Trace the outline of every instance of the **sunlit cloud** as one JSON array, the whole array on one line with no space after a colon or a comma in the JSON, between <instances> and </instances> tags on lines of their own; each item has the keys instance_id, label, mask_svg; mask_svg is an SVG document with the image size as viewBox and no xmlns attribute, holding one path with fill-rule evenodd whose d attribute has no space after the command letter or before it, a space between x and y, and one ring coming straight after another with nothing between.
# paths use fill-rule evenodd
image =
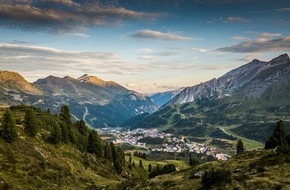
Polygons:
<instances>
[{"instance_id":1,"label":"sunlit cloud","mask_svg":"<svg viewBox=\"0 0 290 190\"><path fill-rule=\"evenodd\" d=\"M236 35L238 36L232 36L231 39L236 40L241 40L242 41L250 39L244 36Z\"/></svg>"},{"instance_id":2,"label":"sunlit cloud","mask_svg":"<svg viewBox=\"0 0 290 190\"><path fill-rule=\"evenodd\" d=\"M216 49L216 51L223 52L229 52L246 53L263 52L284 51L290 50L290 45L289 47L290 40L290 36L281 36L281 34L276 34L262 33L258 35L257 39L253 40L251 40L235 45Z\"/></svg>"},{"instance_id":3,"label":"sunlit cloud","mask_svg":"<svg viewBox=\"0 0 290 190\"><path fill-rule=\"evenodd\" d=\"M191 51L195 52L204 53L211 51L210 50L199 48L191 48Z\"/></svg>"},{"instance_id":4,"label":"sunlit cloud","mask_svg":"<svg viewBox=\"0 0 290 190\"><path fill-rule=\"evenodd\" d=\"M151 39L169 40L178 41L182 41L195 40L199 40L196 38L192 38L184 36L183 36L173 33L168 32L166 33L158 31L150 30L140 30L133 34L132 34L128 36L134 38Z\"/></svg>"},{"instance_id":5,"label":"sunlit cloud","mask_svg":"<svg viewBox=\"0 0 290 190\"><path fill-rule=\"evenodd\" d=\"M167 85L155 83L153 84L157 89L164 90L175 90L181 88L181 86L171 85Z\"/></svg>"}]
</instances>

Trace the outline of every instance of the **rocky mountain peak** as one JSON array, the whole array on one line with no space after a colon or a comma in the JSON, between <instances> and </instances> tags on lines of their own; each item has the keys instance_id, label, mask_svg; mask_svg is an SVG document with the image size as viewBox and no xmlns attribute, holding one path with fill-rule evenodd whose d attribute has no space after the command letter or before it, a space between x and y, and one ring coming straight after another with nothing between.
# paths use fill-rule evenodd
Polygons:
<instances>
[{"instance_id":1,"label":"rocky mountain peak","mask_svg":"<svg viewBox=\"0 0 290 190\"><path fill-rule=\"evenodd\" d=\"M275 58L268 62L270 63L267 64L270 64L272 66L283 64L289 62L290 62L289 56L287 54L283 54Z\"/></svg>"},{"instance_id":2,"label":"rocky mountain peak","mask_svg":"<svg viewBox=\"0 0 290 190\"><path fill-rule=\"evenodd\" d=\"M37 88L24 79L21 75L15 72L5 71L0 71L0 86L5 88L8 89L17 89L18 91L27 93L31 94L35 94L37 95L42 94L42 91Z\"/></svg>"},{"instance_id":3,"label":"rocky mountain peak","mask_svg":"<svg viewBox=\"0 0 290 190\"><path fill-rule=\"evenodd\" d=\"M190 87L186 88L165 105L166 106L185 103L194 101L197 99L204 98L215 97L219 98L227 96L231 96L232 92L242 88L246 95L253 97L258 97L272 84L283 80L287 80L290 66L290 60L288 54L283 54L267 62L262 61L255 59L249 63L232 70L217 79L213 79L203 83Z\"/></svg>"},{"instance_id":4,"label":"rocky mountain peak","mask_svg":"<svg viewBox=\"0 0 290 190\"><path fill-rule=\"evenodd\" d=\"M105 81L95 76L91 76L87 74L85 74L75 80L78 80L80 82L89 83L103 87L120 87L122 86L117 83L113 81Z\"/></svg>"}]
</instances>

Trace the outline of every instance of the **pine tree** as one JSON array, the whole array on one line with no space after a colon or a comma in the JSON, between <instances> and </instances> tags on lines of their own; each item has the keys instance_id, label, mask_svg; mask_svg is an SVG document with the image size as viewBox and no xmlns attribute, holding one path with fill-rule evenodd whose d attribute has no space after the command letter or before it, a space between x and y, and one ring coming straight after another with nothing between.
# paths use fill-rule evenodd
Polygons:
<instances>
[{"instance_id":1,"label":"pine tree","mask_svg":"<svg viewBox=\"0 0 290 190\"><path fill-rule=\"evenodd\" d=\"M71 125L71 118L70 111L68 106L65 105L61 107L61 111L59 115L61 120L65 122L69 128Z\"/></svg>"},{"instance_id":2,"label":"pine tree","mask_svg":"<svg viewBox=\"0 0 290 190\"><path fill-rule=\"evenodd\" d=\"M52 143L56 144L60 142L61 142L62 138L62 131L58 123L59 122L53 121L51 125L52 130L50 136Z\"/></svg>"},{"instance_id":3,"label":"pine tree","mask_svg":"<svg viewBox=\"0 0 290 190\"><path fill-rule=\"evenodd\" d=\"M2 127L3 129L1 135L7 142L11 142L15 141L18 135L16 128L15 120L13 115L11 111L8 109L7 109L4 114L2 118Z\"/></svg>"},{"instance_id":4,"label":"pine tree","mask_svg":"<svg viewBox=\"0 0 290 190\"><path fill-rule=\"evenodd\" d=\"M113 162L113 159L111 147L109 143L106 143L104 147L104 154L105 158L111 162Z\"/></svg>"},{"instance_id":5,"label":"pine tree","mask_svg":"<svg viewBox=\"0 0 290 190\"><path fill-rule=\"evenodd\" d=\"M92 154L96 154L97 157L102 157L103 155L103 149L101 140L98 136L98 134L95 130L91 130L89 134L87 146L87 152Z\"/></svg>"},{"instance_id":6,"label":"pine tree","mask_svg":"<svg viewBox=\"0 0 290 190\"><path fill-rule=\"evenodd\" d=\"M38 124L35 114L33 111L33 110L30 109L26 111L24 119L24 127L25 127L24 129L25 131L28 135L33 137L36 136L38 130L38 126L37 126Z\"/></svg>"},{"instance_id":7,"label":"pine tree","mask_svg":"<svg viewBox=\"0 0 290 190\"><path fill-rule=\"evenodd\" d=\"M118 159L121 165L124 166L125 166L125 156L124 151L120 148L122 147L118 147L117 149L117 153Z\"/></svg>"},{"instance_id":8,"label":"pine tree","mask_svg":"<svg viewBox=\"0 0 290 190\"><path fill-rule=\"evenodd\" d=\"M284 126L284 122L280 120L276 123L276 127L273 133L270 138L266 141L265 145L265 149L272 149L278 146L286 146L287 144L286 131Z\"/></svg>"},{"instance_id":9,"label":"pine tree","mask_svg":"<svg viewBox=\"0 0 290 190\"><path fill-rule=\"evenodd\" d=\"M62 122L59 123L62 133L62 137L61 141L65 143L68 143L70 139L69 135L69 131L67 127L66 123Z\"/></svg>"},{"instance_id":10,"label":"pine tree","mask_svg":"<svg viewBox=\"0 0 290 190\"><path fill-rule=\"evenodd\" d=\"M148 166L148 171L151 172L152 172L152 165L150 163Z\"/></svg>"},{"instance_id":11,"label":"pine tree","mask_svg":"<svg viewBox=\"0 0 290 190\"><path fill-rule=\"evenodd\" d=\"M241 139L239 139L237 143L236 149L237 153L237 154L241 154L244 153L245 150L244 149L243 143Z\"/></svg>"},{"instance_id":12,"label":"pine tree","mask_svg":"<svg viewBox=\"0 0 290 190\"><path fill-rule=\"evenodd\" d=\"M111 142L110 144L112 152L113 162L113 164L117 172L121 173L122 171L122 162L120 158L119 151L118 152L114 144L114 143Z\"/></svg>"},{"instance_id":13,"label":"pine tree","mask_svg":"<svg viewBox=\"0 0 290 190\"><path fill-rule=\"evenodd\" d=\"M113 142L110 142L110 145L112 153L113 162L115 162L117 159L117 153L116 148Z\"/></svg>"},{"instance_id":14,"label":"pine tree","mask_svg":"<svg viewBox=\"0 0 290 190\"><path fill-rule=\"evenodd\" d=\"M82 135L86 136L88 132L88 129L85 122L83 121L85 120L81 120L76 122L76 126L78 130Z\"/></svg>"},{"instance_id":15,"label":"pine tree","mask_svg":"<svg viewBox=\"0 0 290 190\"><path fill-rule=\"evenodd\" d=\"M143 165L142 160L139 160L139 166L140 168L144 168Z\"/></svg>"}]
</instances>

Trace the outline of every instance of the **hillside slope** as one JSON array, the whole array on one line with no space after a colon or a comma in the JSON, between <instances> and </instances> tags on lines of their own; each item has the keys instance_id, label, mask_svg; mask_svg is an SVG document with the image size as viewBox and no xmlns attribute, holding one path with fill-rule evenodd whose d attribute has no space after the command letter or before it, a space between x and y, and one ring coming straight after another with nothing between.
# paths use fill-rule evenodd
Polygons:
<instances>
[{"instance_id":1,"label":"hillside slope","mask_svg":"<svg viewBox=\"0 0 290 190\"><path fill-rule=\"evenodd\" d=\"M10 143L6 142L4 139L0 138L0 189L25 189L29 190L40 189L95 189L107 187L105 189L116 189L116 187L123 179L110 162L103 157L98 157L95 155L87 153L79 148L81 145L81 139L85 138L72 127L68 130L73 130L74 137L79 143L63 142L55 144L50 142L48 137L53 133L52 123L59 122L57 118L49 114L38 109L24 106L11 107L12 112L16 119L17 125L18 138L14 141ZM39 129L36 137L30 137L25 133L23 124L24 114L27 109L33 109L39 122ZM2 115L6 108L0 110L0 116L2 119ZM3 129L0 126L0 131Z\"/></svg>"},{"instance_id":2,"label":"hillside slope","mask_svg":"<svg viewBox=\"0 0 290 190\"><path fill-rule=\"evenodd\" d=\"M274 154L273 151L266 151L262 151L248 152L242 155L236 156L227 161L220 161L210 162L195 166L189 169L175 172L175 173L158 176L142 184L137 184L131 186L130 189L141 189L139 188L156 189L180 190L189 189L194 190L217 189L230 190L234 189L247 190L256 190L258 189L271 190L275 189L286 190L290 189L290 158L288 154ZM215 177L220 179L217 183L210 188L202 185L202 180L200 176L203 172L212 170L218 171L229 171L229 178L225 174Z\"/></svg>"}]
</instances>

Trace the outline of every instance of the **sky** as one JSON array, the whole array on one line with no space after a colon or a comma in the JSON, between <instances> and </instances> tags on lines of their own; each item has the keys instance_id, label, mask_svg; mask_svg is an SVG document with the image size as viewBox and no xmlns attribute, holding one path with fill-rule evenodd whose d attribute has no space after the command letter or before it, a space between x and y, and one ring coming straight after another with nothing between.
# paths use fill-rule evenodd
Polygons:
<instances>
[{"instance_id":1,"label":"sky","mask_svg":"<svg viewBox=\"0 0 290 190\"><path fill-rule=\"evenodd\" d=\"M0 70L6 70L18 72L30 82L52 75L60 77L70 76L76 78L84 74L96 76L107 81L114 81L130 89L147 94L177 89L181 87L192 86L221 76L232 69L256 59L267 61L290 51L290 0L103 0L0 0Z\"/></svg>"}]
</instances>

